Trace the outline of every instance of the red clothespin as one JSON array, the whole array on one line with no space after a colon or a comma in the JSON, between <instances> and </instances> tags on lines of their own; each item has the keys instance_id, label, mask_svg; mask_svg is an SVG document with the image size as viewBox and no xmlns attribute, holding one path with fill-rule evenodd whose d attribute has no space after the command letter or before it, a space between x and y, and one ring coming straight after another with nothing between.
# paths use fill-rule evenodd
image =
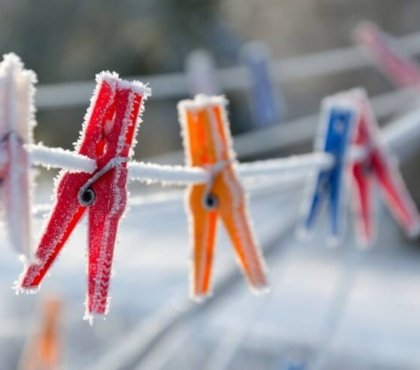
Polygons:
<instances>
[{"instance_id":1,"label":"red clothespin","mask_svg":"<svg viewBox=\"0 0 420 370\"><path fill-rule=\"evenodd\" d=\"M92 314L105 314L107 310L108 294L114 247L119 221L126 207L127 162L132 154L132 147L138 126L138 118L144 100L150 92L142 83L121 81L116 74L105 72L97 76L97 87L87 114L81 137L76 147L77 153L96 160L97 168L93 174L64 172L58 182L55 204L39 243L36 253L37 262L28 265L21 278L20 285L22 289L33 289L39 285L71 233L85 212L88 211L88 291L86 307L86 318L92 320Z\"/></svg>"},{"instance_id":2,"label":"red clothespin","mask_svg":"<svg viewBox=\"0 0 420 370\"><path fill-rule=\"evenodd\" d=\"M2 204L4 208L4 217L10 243L17 252L31 260L32 252L31 199L31 184L30 163L29 156L23 145L32 143L32 130L35 125L33 116L34 112L34 104L33 100L36 77L32 71L25 70L20 58L13 54L6 54L0 66L0 184Z\"/></svg>"},{"instance_id":3,"label":"red clothespin","mask_svg":"<svg viewBox=\"0 0 420 370\"><path fill-rule=\"evenodd\" d=\"M399 48L395 40L391 37L380 30L376 24L369 22L360 23L354 32L356 41L365 47L374 61L385 75L397 86L404 87L420 87L420 69L415 60L411 58Z\"/></svg>"},{"instance_id":4,"label":"red clothespin","mask_svg":"<svg viewBox=\"0 0 420 370\"><path fill-rule=\"evenodd\" d=\"M264 264L255 240L248 215L247 204L244 191L237 177L234 164L235 156L232 147L230 134L225 110L226 100L221 97L210 97L199 95L195 99L182 101L178 106L181 123L183 130L186 157L189 165L203 167L209 170L210 179L207 184L191 185L188 190L188 206L189 210L193 260L192 265L192 296L196 299L200 299L206 296L210 292L213 257L215 242L217 222L219 217L223 223L234 247L239 262L250 285L257 290L265 289L267 284Z\"/></svg>"},{"instance_id":5,"label":"red clothespin","mask_svg":"<svg viewBox=\"0 0 420 370\"><path fill-rule=\"evenodd\" d=\"M362 152L360 159L356 159L351 166L352 173L356 216L356 227L362 243L366 246L371 244L375 237L373 220L372 199L372 184L374 178L380 188L391 213L409 236L417 236L420 231L420 219L414 202L410 195L398 170L396 161L383 145L380 140L378 127L367 97L365 91L361 89L357 89L350 92L353 96L360 111L354 143Z\"/></svg>"}]
</instances>

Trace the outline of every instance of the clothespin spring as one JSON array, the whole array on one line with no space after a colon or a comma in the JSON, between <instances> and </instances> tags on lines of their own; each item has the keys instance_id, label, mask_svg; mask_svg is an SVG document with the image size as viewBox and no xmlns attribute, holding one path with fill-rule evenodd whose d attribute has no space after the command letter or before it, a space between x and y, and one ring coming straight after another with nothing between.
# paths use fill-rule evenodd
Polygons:
<instances>
[{"instance_id":1,"label":"clothespin spring","mask_svg":"<svg viewBox=\"0 0 420 370\"><path fill-rule=\"evenodd\" d=\"M221 160L210 166L206 168L209 174L209 179L206 184L203 197L203 206L208 210L213 210L217 208L219 204L219 199L212 191L216 177L220 174L220 172L224 170L227 165L233 161L230 160Z\"/></svg>"},{"instance_id":2,"label":"clothespin spring","mask_svg":"<svg viewBox=\"0 0 420 370\"><path fill-rule=\"evenodd\" d=\"M91 187L92 185L107 173L113 169L127 162L130 159L126 157L116 157L111 160L91 177L86 182L80 189L78 195L78 200L80 204L84 206L88 206L92 205L96 198L96 195L94 191Z\"/></svg>"}]
</instances>

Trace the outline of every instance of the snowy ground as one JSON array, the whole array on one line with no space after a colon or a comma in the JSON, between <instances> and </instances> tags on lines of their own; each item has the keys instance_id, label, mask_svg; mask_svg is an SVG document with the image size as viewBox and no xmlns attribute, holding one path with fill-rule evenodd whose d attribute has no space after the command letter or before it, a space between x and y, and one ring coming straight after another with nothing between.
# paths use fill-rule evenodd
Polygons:
<instances>
[{"instance_id":1,"label":"snowy ground","mask_svg":"<svg viewBox=\"0 0 420 370\"><path fill-rule=\"evenodd\" d=\"M65 303L62 319L63 369L70 369L262 369L287 369L287 364L305 362L311 370L316 363L324 369L420 369L420 248L403 240L397 228L381 207L378 244L371 252L355 252L352 241L337 249L327 248L321 231L311 242L302 244L296 241L288 225L297 218L302 192L301 187L289 187L288 192L278 190L252 191L251 212L259 240L265 245L274 238L276 242L268 255L272 291L265 295L256 296L250 292L242 279L232 285L226 294L218 296L224 274L231 270L238 274L231 247L222 232L215 262L215 295L210 307L195 311L195 304L186 308L194 314L184 314L185 318L165 332L148 347L140 363L135 359L153 336L153 325L163 325L168 316L183 313L188 291L188 235L186 219L181 200L165 204L132 208L122 223L111 291L112 300L110 312L106 320L98 319L92 328L82 319L84 296L86 287L85 224L78 228L37 296L16 296L11 288L22 267L9 250L3 232L1 238L0 263L2 274L0 289L2 300L0 307L0 369L14 369L27 336L38 314L40 299L52 293L59 294ZM116 355L121 352L126 354L120 364ZM42 223L39 219L35 229L40 230Z\"/></svg>"}]
</instances>

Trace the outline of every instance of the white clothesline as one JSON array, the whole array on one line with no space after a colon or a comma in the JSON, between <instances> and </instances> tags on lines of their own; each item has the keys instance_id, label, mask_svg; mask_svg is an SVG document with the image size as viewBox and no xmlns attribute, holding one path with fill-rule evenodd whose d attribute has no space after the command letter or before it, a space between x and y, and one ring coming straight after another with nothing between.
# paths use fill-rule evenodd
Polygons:
<instances>
[{"instance_id":1,"label":"white clothesline","mask_svg":"<svg viewBox=\"0 0 420 370\"><path fill-rule=\"evenodd\" d=\"M247 163L238 163L236 167L241 178L279 175L283 173L301 172L305 173L312 170L330 168L333 164L332 156L322 152L317 152L284 158L272 159ZM131 161L128 165L129 180L151 183L175 184L179 185L205 183L210 180L210 171L200 167L191 167L164 165ZM42 145L28 145L26 147L34 164L39 164L49 168L56 167L71 171L93 173L96 168L96 161L92 159L73 152L57 148L48 148ZM401 148L401 152L405 151L419 134L420 116L420 109L396 120L385 129L382 135L383 142L387 145ZM352 162L365 154L360 148L352 147L348 159Z\"/></svg>"},{"instance_id":2,"label":"white clothesline","mask_svg":"<svg viewBox=\"0 0 420 370\"><path fill-rule=\"evenodd\" d=\"M157 183L177 185L196 184L205 183L210 180L210 171L200 167L193 167L165 165L132 161L127 164L129 177L130 181L138 181L146 183ZM272 159L240 164L235 165L241 178L278 175L281 172L305 172L321 168L326 169L333 165L333 161L331 156L325 153L310 153L312 154L297 155L285 158ZM59 148L49 148L42 145L27 145L26 147L30 155L31 160L33 164L41 165L47 168L58 168L76 172L80 172L93 173L96 168L96 162L95 160L79 154Z\"/></svg>"},{"instance_id":3,"label":"white clothesline","mask_svg":"<svg viewBox=\"0 0 420 370\"><path fill-rule=\"evenodd\" d=\"M324 75L347 71L372 65L372 61L364 55L361 47L349 47L324 51L301 56L276 60L272 62L273 78L278 82L302 78L317 77ZM38 109L48 109L78 106L82 106L89 101L94 85L92 81L78 81L74 82L50 84L37 86L36 104ZM154 99L165 98L177 98L189 95L190 90L187 77L183 72L169 74L137 76L129 78L148 82L153 91ZM250 84L246 69L242 66L236 66L217 70L214 78L218 80L223 91L229 91L247 88ZM420 53L420 32L396 38L404 50L410 55Z\"/></svg>"}]
</instances>

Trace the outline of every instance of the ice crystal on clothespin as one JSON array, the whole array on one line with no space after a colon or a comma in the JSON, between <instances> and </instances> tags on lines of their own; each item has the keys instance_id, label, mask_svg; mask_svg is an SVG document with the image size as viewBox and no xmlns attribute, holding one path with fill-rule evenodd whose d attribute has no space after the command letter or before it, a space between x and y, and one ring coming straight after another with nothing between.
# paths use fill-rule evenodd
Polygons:
<instances>
[{"instance_id":1,"label":"ice crystal on clothespin","mask_svg":"<svg viewBox=\"0 0 420 370\"><path fill-rule=\"evenodd\" d=\"M57 183L56 200L37 248L35 262L26 267L20 281L20 290L30 290L38 287L70 235L84 214L88 213L88 290L86 306L86 317L91 323L94 315L104 315L108 308L108 295L115 243L120 219L126 209L127 195L127 162L131 157L143 102L149 94L149 89L139 82L129 82L122 80L114 73L105 72L97 75L97 87L88 110L80 139L76 146L76 152L96 161L96 170L92 173L63 171Z\"/></svg>"},{"instance_id":2,"label":"ice crystal on clothespin","mask_svg":"<svg viewBox=\"0 0 420 370\"><path fill-rule=\"evenodd\" d=\"M235 166L235 155L233 151L229 126L225 109L226 101L223 97L210 97L199 95L193 100L181 101L178 106L184 141L184 145L188 166L197 166L207 169L210 175L207 183L190 186L187 191L188 197L188 210L190 221L192 252L193 259L192 264L191 293L193 298L199 300L207 296L211 289L211 282L213 258L218 219L222 220L236 253L238 261L250 285L256 290L265 290L267 286L264 263L256 242L251 225L245 193L238 179Z\"/></svg>"},{"instance_id":3,"label":"ice crystal on clothespin","mask_svg":"<svg viewBox=\"0 0 420 370\"><path fill-rule=\"evenodd\" d=\"M32 143L32 133L35 125L34 116L34 97L36 78L35 74L29 70L25 70L22 61L14 54L6 54L0 65L0 179L1 201L3 205L5 222L10 242L14 249L20 254L30 259L32 255L31 199L31 180L29 155L23 146Z\"/></svg>"}]
</instances>

